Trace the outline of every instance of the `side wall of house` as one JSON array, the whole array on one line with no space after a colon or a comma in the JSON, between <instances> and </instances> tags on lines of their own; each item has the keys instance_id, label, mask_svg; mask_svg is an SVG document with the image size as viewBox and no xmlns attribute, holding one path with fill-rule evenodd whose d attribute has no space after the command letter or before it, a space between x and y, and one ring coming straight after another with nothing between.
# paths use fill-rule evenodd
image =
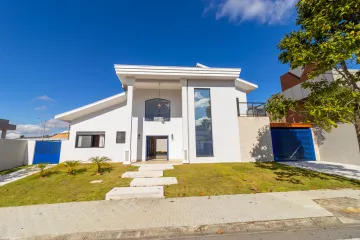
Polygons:
<instances>
[{"instance_id":1,"label":"side wall of house","mask_svg":"<svg viewBox=\"0 0 360 240\"><path fill-rule=\"evenodd\" d=\"M190 163L221 162L241 162L240 149L240 145L237 115L235 85L234 81L204 81L188 80L188 94L189 140L189 157ZM194 88L201 88L210 89L212 126L213 144L213 157L196 157L196 150L195 112L194 99Z\"/></svg>"},{"instance_id":2,"label":"side wall of house","mask_svg":"<svg viewBox=\"0 0 360 240\"><path fill-rule=\"evenodd\" d=\"M334 128L328 133L315 128L313 130L314 140L319 152L320 161L325 161L332 162L349 164L360 165L360 156L355 129L352 124L339 124L338 128Z\"/></svg>"},{"instance_id":3,"label":"side wall of house","mask_svg":"<svg viewBox=\"0 0 360 240\"><path fill-rule=\"evenodd\" d=\"M146 136L168 136L168 151L170 160L182 160L182 111L181 90L160 90L160 98L170 101L170 121L161 122L155 121L145 121L145 101L154 98L159 98L159 89L136 89L134 92L133 109L132 114L133 118L132 127L132 141L131 145L132 151L132 161L141 161L146 159Z\"/></svg>"},{"instance_id":4,"label":"side wall of house","mask_svg":"<svg viewBox=\"0 0 360 240\"><path fill-rule=\"evenodd\" d=\"M116 143L116 131L122 131L129 132L130 115L125 102L102 110L88 115L72 121L69 140L62 142L60 161L75 160L87 161L90 157L99 156L105 156L111 158L115 162L123 162L124 158L124 150L125 144ZM86 131L90 132L105 131L105 144L104 148L75 148L76 138L76 133L80 131ZM126 138L128 138L130 134L126 134Z\"/></svg>"},{"instance_id":5,"label":"side wall of house","mask_svg":"<svg viewBox=\"0 0 360 240\"><path fill-rule=\"evenodd\" d=\"M273 155L272 143L270 127L270 121L268 117L238 117L239 130L240 144L241 154L241 158L243 162L261 162L272 161L274 160Z\"/></svg>"}]
</instances>

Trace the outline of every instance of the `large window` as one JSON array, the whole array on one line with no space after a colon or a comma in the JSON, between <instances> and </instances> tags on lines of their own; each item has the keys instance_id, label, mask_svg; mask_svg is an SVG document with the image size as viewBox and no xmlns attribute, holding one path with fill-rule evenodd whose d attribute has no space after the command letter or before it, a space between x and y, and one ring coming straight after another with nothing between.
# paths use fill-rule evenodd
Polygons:
<instances>
[{"instance_id":1,"label":"large window","mask_svg":"<svg viewBox=\"0 0 360 240\"><path fill-rule=\"evenodd\" d=\"M194 89L195 118L196 144L196 153L197 157L202 157L213 156L213 144L212 127L211 108L210 89Z\"/></svg>"},{"instance_id":2,"label":"large window","mask_svg":"<svg viewBox=\"0 0 360 240\"><path fill-rule=\"evenodd\" d=\"M148 121L153 121L158 119L162 119L166 121L170 121L170 101L164 99L156 98L155 99L151 99L146 101L145 104L145 120Z\"/></svg>"},{"instance_id":3,"label":"large window","mask_svg":"<svg viewBox=\"0 0 360 240\"><path fill-rule=\"evenodd\" d=\"M76 135L76 148L103 148L105 145L105 132L77 132Z\"/></svg>"}]
</instances>

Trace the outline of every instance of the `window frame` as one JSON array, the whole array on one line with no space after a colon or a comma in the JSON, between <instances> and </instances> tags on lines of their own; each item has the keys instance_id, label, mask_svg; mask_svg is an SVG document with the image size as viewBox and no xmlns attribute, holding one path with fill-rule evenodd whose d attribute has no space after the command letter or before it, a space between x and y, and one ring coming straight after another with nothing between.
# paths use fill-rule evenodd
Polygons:
<instances>
[{"instance_id":1,"label":"window frame","mask_svg":"<svg viewBox=\"0 0 360 240\"><path fill-rule=\"evenodd\" d=\"M147 121L154 121L154 117L151 119L147 117L147 102L154 100L160 100L167 101L169 104L169 117L167 118L163 117L164 121L171 121L171 101L163 98L151 98L153 99L149 99L145 101L145 107L144 120Z\"/></svg>"},{"instance_id":2,"label":"window frame","mask_svg":"<svg viewBox=\"0 0 360 240\"><path fill-rule=\"evenodd\" d=\"M212 116L211 93L211 88L194 88L194 112L195 130L195 149L196 157L199 158L214 157L214 146L213 129L213 120ZM196 131L196 120L195 115L196 117L195 97L195 94L196 90L208 90L209 92L209 102L210 108L211 126L211 131L212 149L212 154L210 155L199 155L197 152L197 141L196 136L197 138Z\"/></svg>"},{"instance_id":3,"label":"window frame","mask_svg":"<svg viewBox=\"0 0 360 240\"><path fill-rule=\"evenodd\" d=\"M105 136L106 135L105 132L76 132L75 148L101 148L105 148L106 137ZM91 141L93 145L93 137L91 136L104 136L104 145L101 147L100 146L96 147L95 146L85 147L78 146L79 137L81 136L90 136L92 137Z\"/></svg>"},{"instance_id":4,"label":"window frame","mask_svg":"<svg viewBox=\"0 0 360 240\"><path fill-rule=\"evenodd\" d=\"M117 131L116 134L116 138L115 141L116 139L116 144L125 144L126 142L126 131ZM121 133L119 134L123 133L124 135L124 142L119 142L117 141L118 139L117 135L118 137L118 133Z\"/></svg>"}]
</instances>

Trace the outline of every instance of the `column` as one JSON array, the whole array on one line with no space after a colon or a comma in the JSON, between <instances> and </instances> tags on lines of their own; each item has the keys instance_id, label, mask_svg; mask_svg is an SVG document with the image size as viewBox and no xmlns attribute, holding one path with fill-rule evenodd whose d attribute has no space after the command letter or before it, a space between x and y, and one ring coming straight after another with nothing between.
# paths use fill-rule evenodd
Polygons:
<instances>
[{"instance_id":1,"label":"column","mask_svg":"<svg viewBox=\"0 0 360 240\"><path fill-rule=\"evenodd\" d=\"M1 139L5 139L6 137L7 130L6 129L2 129Z\"/></svg>"},{"instance_id":2,"label":"column","mask_svg":"<svg viewBox=\"0 0 360 240\"><path fill-rule=\"evenodd\" d=\"M187 79L180 79L181 86L182 90L182 125L183 137L182 135L183 143L183 163L190 163L189 158L189 147L188 136L189 138L188 132L189 126L188 119L188 83Z\"/></svg>"},{"instance_id":3,"label":"column","mask_svg":"<svg viewBox=\"0 0 360 240\"><path fill-rule=\"evenodd\" d=\"M131 164L131 151L132 131L132 118L133 98L134 84L135 80L132 78L128 78L126 79L127 87L127 92L126 90L127 98L127 102L128 120L128 128L126 132L125 147L124 156L124 160L123 164Z\"/></svg>"}]
</instances>

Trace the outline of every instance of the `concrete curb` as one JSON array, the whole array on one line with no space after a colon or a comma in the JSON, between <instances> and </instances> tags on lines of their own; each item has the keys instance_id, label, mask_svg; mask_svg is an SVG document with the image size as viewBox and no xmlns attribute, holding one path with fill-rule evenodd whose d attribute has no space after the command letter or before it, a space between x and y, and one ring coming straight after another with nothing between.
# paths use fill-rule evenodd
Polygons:
<instances>
[{"instance_id":1,"label":"concrete curb","mask_svg":"<svg viewBox=\"0 0 360 240\"><path fill-rule=\"evenodd\" d=\"M41 240L45 239L58 240L77 240L110 239L125 239L148 238L154 238L152 237L160 238L171 237L209 235L242 232L262 232L271 231L292 230L304 228L331 227L345 225L336 217L331 216L329 217L322 217L297 219L281 220L269 221L249 222L233 223L195 226L173 227L156 228L132 230L106 231L100 232L89 232L58 235L51 235L31 237L26 239L34 239Z\"/></svg>"}]
</instances>

